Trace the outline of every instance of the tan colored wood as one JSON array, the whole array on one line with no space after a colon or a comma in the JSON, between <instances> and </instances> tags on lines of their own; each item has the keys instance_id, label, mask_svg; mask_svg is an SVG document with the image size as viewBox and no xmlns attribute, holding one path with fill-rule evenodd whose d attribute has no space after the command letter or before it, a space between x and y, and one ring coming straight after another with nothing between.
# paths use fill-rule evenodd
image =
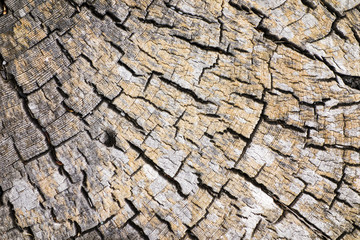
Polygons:
<instances>
[{"instance_id":1,"label":"tan colored wood","mask_svg":"<svg viewBox=\"0 0 360 240\"><path fill-rule=\"evenodd\" d=\"M278 239L358 239L360 228L360 53L360 1L300 0L253 1L247 0L124 0L120 1L104 0L1 0L0 33L0 239Z\"/></svg>"}]
</instances>

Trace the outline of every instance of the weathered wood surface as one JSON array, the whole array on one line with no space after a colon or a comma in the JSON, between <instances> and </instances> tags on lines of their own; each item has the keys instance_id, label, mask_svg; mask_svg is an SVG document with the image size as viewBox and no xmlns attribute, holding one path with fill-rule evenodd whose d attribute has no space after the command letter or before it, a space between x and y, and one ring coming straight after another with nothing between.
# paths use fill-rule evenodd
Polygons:
<instances>
[{"instance_id":1,"label":"weathered wood surface","mask_svg":"<svg viewBox=\"0 0 360 240\"><path fill-rule=\"evenodd\" d=\"M47 0L6 0L6 14L0 16L0 51L1 55L0 102L0 239L7 239L314 239L360 239L360 91L360 1L310 0L277 0L271 1L229 0Z\"/></svg>"}]
</instances>

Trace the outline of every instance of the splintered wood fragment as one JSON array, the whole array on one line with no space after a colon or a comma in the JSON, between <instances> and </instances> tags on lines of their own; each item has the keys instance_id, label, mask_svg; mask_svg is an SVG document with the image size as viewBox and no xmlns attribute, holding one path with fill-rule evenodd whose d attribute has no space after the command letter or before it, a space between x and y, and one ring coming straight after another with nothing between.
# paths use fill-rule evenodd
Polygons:
<instances>
[{"instance_id":1,"label":"splintered wood fragment","mask_svg":"<svg viewBox=\"0 0 360 240\"><path fill-rule=\"evenodd\" d=\"M2 14L5 15L7 14L7 7L4 3L3 5L3 9Z\"/></svg>"},{"instance_id":2,"label":"splintered wood fragment","mask_svg":"<svg viewBox=\"0 0 360 240\"><path fill-rule=\"evenodd\" d=\"M56 163L57 165L62 166L64 165L62 162L57 160Z\"/></svg>"}]
</instances>

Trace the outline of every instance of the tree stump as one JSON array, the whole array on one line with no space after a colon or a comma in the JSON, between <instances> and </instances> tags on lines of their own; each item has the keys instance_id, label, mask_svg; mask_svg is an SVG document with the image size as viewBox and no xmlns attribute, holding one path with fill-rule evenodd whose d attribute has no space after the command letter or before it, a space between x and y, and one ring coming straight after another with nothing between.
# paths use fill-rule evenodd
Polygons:
<instances>
[{"instance_id":1,"label":"tree stump","mask_svg":"<svg viewBox=\"0 0 360 240\"><path fill-rule=\"evenodd\" d=\"M271 1L227 0L2 0L0 6L0 239L262 239L360 239L360 1L310 0L277 0Z\"/></svg>"}]
</instances>

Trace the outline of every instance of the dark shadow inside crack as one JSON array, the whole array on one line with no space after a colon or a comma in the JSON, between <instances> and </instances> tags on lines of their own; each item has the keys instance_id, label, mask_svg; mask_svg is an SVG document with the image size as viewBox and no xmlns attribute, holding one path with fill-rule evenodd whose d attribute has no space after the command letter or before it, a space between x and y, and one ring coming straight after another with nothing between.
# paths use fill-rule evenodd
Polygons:
<instances>
[{"instance_id":1,"label":"dark shadow inside crack","mask_svg":"<svg viewBox=\"0 0 360 240\"><path fill-rule=\"evenodd\" d=\"M104 144L108 147L113 147L116 143L116 135L115 131L114 131L110 129L109 129L105 131L106 134L105 138L105 140Z\"/></svg>"},{"instance_id":2,"label":"dark shadow inside crack","mask_svg":"<svg viewBox=\"0 0 360 240\"><path fill-rule=\"evenodd\" d=\"M353 76L349 75L341 74L338 73L338 74L342 79L345 84L350 87L355 89L360 90L360 76Z\"/></svg>"},{"instance_id":3,"label":"dark shadow inside crack","mask_svg":"<svg viewBox=\"0 0 360 240\"><path fill-rule=\"evenodd\" d=\"M3 196L4 192L1 186L0 187L0 206L4 205L3 200Z\"/></svg>"},{"instance_id":4,"label":"dark shadow inside crack","mask_svg":"<svg viewBox=\"0 0 360 240\"><path fill-rule=\"evenodd\" d=\"M8 8L5 3L5 0L0 0L0 17L7 14L8 12Z\"/></svg>"}]
</instances>

